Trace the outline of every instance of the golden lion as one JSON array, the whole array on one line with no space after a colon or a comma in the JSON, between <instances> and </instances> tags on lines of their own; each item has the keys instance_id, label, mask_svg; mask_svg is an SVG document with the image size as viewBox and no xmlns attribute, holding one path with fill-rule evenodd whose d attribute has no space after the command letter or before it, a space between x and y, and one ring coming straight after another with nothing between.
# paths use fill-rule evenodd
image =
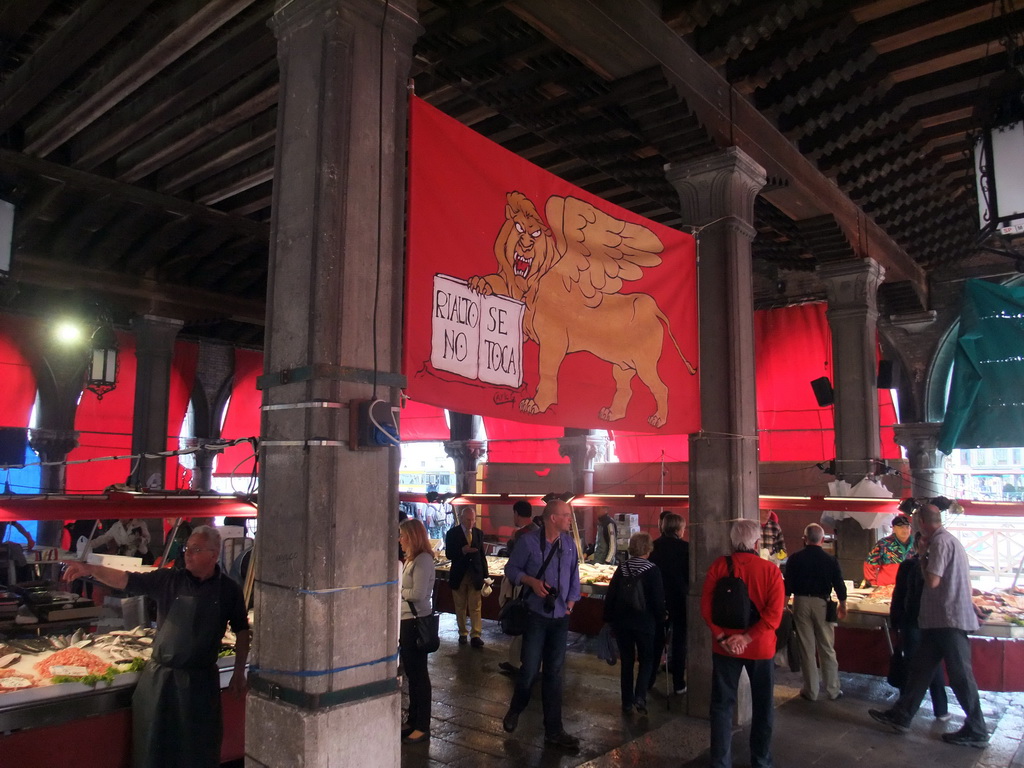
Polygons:
<instances>
[{"instance_id":1,"label":"golden lion","mask_svg":"<svg viewBox=\"0 0 1024 768\"><path fill-rule=\"evenodd\" d=\"M691 375L696 373L672 335L668 320L651 295L644 293L619 294L623 281L640 279L644 267L658 266L663 245L659 238L644 226L621 221L574 197L551 196L546 204L547 227L532 202L520 192L507 193L506 217L493 246L500 270L493 274L469 278L468 285L476 293L505 295L525 302L524 332L539 345L539 382L534 396L520 401L520 411L532 414L541 413L557 402L558 373L565 355L585 350L612 364L616 390L611 404L599 410L600 419L613 422L625 417L634 375L638 375L655 398L656 411L647 418L650 425L660 428L668 422L668 390L657 369L666 330Z\"/></svg>"}]
</instances>

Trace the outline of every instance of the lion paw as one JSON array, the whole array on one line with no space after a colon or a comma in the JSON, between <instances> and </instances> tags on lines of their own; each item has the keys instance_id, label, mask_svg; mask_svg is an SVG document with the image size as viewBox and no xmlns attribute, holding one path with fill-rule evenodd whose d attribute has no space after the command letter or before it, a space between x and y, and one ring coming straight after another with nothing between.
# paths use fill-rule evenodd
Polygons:
<instances>
[{"instance_id":1,"label":"lion paw","mask_svg":"<svg viewBox=\"0 0 1024 768\"><path fill-rule=\"evenodd\" d=\"M615 421L620 420L623 416L614 414L614 413L610 407L604 407L599 410L599 419L606 421Z\"/></svg>"},{"instance_id":2,"label":"lion paw","mask_svg":"<svg viewBox=\"0 0 1024 768\"><path fill-rule=\"evenodd\" d=\"M667 423L667 419L663 418L657 414L652 414L648 419L648 423L655 428L659 428L663 426Z\"/></svg>"},{"instance_id":3,"label":"lion paw","mask_svg":"<svg viewBox=\"0 0 1024 768\"><path fill-rule=\"evenodd\" d=\"M483 278L478 276L474 276L467 281L467 285L473 292L485 295L493 295L493 287Z\"/></svg>"},{"instance_id":4,"label":"lion paw","mask_svg":"<svg viewBox=\"0 0 1024 768\"><path fill-rule=\"evenodd\" d=\"M542 410L533 398L525 398L520 403L520 409L523 413L532 414L540 413Z\"/></svg>"}]
</instances>

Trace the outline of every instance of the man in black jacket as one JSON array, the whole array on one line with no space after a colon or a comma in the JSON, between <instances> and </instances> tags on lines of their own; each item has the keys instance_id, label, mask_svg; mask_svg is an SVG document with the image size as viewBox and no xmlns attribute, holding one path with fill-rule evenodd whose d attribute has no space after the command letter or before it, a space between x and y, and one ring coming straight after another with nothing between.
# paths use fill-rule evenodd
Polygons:
<instances>
[{"instance_id":1,"label":"man in black jacket","mask_svg":"<svg viewBox=\"0 0 1024 768\"><path fill-rule=\"evenodd\" d=\"M449 582L452 592L459 635L460 646L470 642L475 649L485 646L481 636L482 628L482 597L481 592L488 570L483 548L482 531L475 527L476 514L473 507L465 506L459 513L460 525L451 527L446 536L446 556L451 562ZM470 617L472 640L468 637L464 622L468 611Z\"/></svg>"},{"instance_id":2,"label":"man in black jacket","mask_svg":"<svg viewBox=\"0 0 1024 768\"><path fill-rule=\"evenodd\" d=\"M834 626L826 621L826 605L834 589L839 600L838 619L845 618L847 593L838 561L822 549L824 531L820 525L812 523L804 529L804 548L790 557L786 566L785 581L786 595L794 595L793 611L795 627L800 647L800 656L803 685L800 695L810 701L816 701L819 693L819 671L815 656L815 648L821 661L820 675L823 679L828 699L835 700L842 696L834 647Z\"/></svg>"},{"instance_id":3,"label":"man in black jacket","mask_svg":"<svg viewBox=\"0 0 1024 768\"><path fill-rule=\"evenodd\" d=\"M667 627L671 629L671 644L669 662L674 692L680 695L686 692L687 597L689 587L689 543L682 538L686 523L679 514L669 513L661 521L662 534L654 543L650 561L658 567L662 577L668 614L668 623L659 623L655 638L655 650L659 657L665 641ZM654 688L659 665L655 663L649 685Z\"/></svg>"}]
</instances>

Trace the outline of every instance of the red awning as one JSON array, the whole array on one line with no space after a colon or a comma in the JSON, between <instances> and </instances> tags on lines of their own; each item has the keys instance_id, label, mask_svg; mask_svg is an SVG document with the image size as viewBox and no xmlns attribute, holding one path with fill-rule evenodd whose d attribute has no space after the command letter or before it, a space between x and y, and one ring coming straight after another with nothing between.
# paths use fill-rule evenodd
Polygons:
<instances>
[{"instance_id":1,"label":"red awning","mask_svg":"<svg viewBox=\"0 0 1024 768\"><path fill-rule=\"evenodd\" d=\"M826 512L862 512L894 515L898 513L899 498L886 499L847 497L805 497L764 495L758 498L760 509ZM670 507L676 510L689 508L689 496L666 494L604 494L596 493L570 498L573 507ZM533 494L499 493L460 494L446 499L452 505L490 505L511 506L516 500L525 499L535 506L543 507L544 503L541 497ZM996 516L1024 518L1024 502L984 502L966 500L958 502L968 516ZM400 492L400 502L427 502L426 493Z\"/></svg>"},{"instance_id":2,"label":"red awning","mask_svg":"<svg viewBox=\"0 0 1024 768\"><path fill-rule=\"evenodd\" d=\"M257 515L256 506L240 497L208 494L183 495L115 492L95 495L73 495L51 494L35 496L0 496L0 521L27 520L125 519L138 518L212 517L217 516L240 517L252 517Z\"/></svg>"}]
</instances>

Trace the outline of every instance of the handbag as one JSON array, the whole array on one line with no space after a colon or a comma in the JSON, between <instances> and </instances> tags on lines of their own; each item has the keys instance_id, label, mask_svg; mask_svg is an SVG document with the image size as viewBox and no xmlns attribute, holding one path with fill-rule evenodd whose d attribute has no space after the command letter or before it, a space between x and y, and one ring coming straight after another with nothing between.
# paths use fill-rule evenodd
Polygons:
<instances>
[{"instance_id":1,"label":"handbag","mask_svg":"<svg viewBox=\"0 0 1024 768\"><path fill-rule=\"evenodd\" d=\"M891 654L887 680L888 684L898 689L902 690L907 680L909 668L909 663L907 658L903 651L902 646L897 646Z\"/></svg>"},{"instance_id":2,"label":"handbag","mask_svg":"<svg viewBox=\"0 0 1024 768\"><path fill-rule=\"evenodd\" d=\"M530 591L519 585L518 593L513 599L509 600L501 607L498 618L501 631L505 634L512 636L519 636L525 633L530 609L526 601ZM541 578L557 548L553 546L537 573L535 578ZM539 531L542 548L544 543L544 530Z\"/></svg>"},{"instance_id":3,"label":"handbag","mask_svg":"<svg viewBox=\"0 0 1024 768\"><path fill-rule=\"evenodd\" d=\"M827 598L826 602L825 619L826 623L834 624L838 622L838 602Z\"/></svg>"},{"instance_id":4,"label":"handbag","mask_svg":"<svg viewBox=\"0 0 1024 768\"><path fill-rule=\"evenodd\" d=\"M407 600L414 618L416 630L415 641L416 649L422 652L431 653L437 651L440 645L439 628L439 614L432 611L429 615L418 616L413 602Z\"/></svg>"}]
</instances>

